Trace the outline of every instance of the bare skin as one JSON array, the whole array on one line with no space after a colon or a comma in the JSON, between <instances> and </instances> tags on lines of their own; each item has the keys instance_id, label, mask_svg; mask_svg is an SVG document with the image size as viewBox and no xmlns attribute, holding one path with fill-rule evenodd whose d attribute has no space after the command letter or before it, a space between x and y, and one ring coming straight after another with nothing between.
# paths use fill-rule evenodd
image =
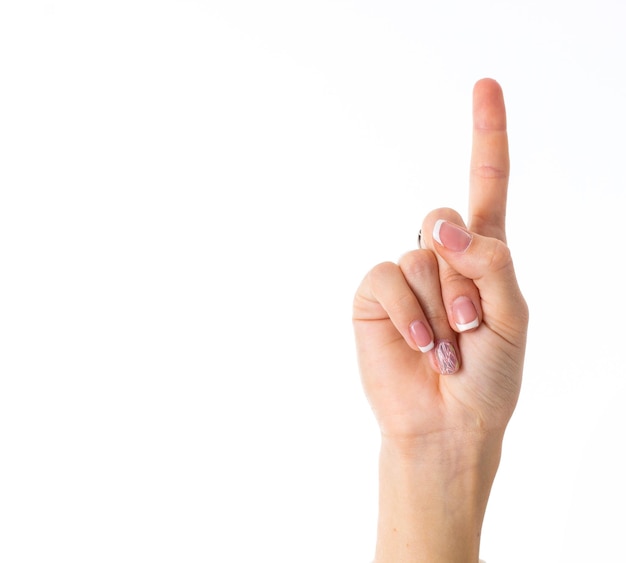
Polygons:
<instances>
[{"instance_id":1,"label":"bare skin","mask_svg":"<svg viewBox=\"0 0 626 563\"><path fill-rule=\"evenodd\" d=\"M353 317L358 357L364 390L379 424L381 435L378 539L376 551L376 563L428 562L433 563L478 562L481 528L491 487L499 464L503 434L519 397L529 311L517 283L511 256L506 244L505 221L509 166L505 105L500 86L490 78L476 82L473 95L473 141L470 171L469 210L467 227L458 213L448 208L429 212L422 225L422 249L409 251L397 264L389 262L374 267L363 280L354 298Z\"/></svg>"}]
</instances>

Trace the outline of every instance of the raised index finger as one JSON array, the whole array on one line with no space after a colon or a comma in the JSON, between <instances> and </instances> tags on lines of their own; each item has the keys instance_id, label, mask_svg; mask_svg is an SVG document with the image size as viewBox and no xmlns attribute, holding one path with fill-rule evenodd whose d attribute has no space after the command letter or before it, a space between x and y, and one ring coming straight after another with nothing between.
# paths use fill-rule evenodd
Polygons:
<instances>
[{"instance_id":1,"label":"raised index finger","mask_svg":"<svg viewBox=\"0 0 626 563\"><path fill-rule=\"evenodd\" d=\"M482 79L475 84L473 95L473 138L470 173L469 220L470 230L486 236L495 237L505 242L505 221L507 192L509 173L509 158L505 108L502 90L498 83L491 79Z\"/></svg>"}]
</instances>

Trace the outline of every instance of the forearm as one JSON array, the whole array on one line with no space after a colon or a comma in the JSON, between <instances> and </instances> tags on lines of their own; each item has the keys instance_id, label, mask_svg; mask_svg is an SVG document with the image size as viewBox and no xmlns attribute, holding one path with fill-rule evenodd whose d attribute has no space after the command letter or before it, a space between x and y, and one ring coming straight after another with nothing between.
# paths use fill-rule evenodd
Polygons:
<instances>
[{"instance_id":1,"label":"forearm","mask_svg":"<svg viewBox=\"0 0 626 563\"><path fill-rule=\"evenodd\" d=\"M501 447L501 437L470 439L461 436L453 440L445 440L442 444L438 438L428 439L408 447L383 439L380 456L379 517L376 563L478 563L481 529L490 490L499 462Z\"/></svg>"}]
</instances>

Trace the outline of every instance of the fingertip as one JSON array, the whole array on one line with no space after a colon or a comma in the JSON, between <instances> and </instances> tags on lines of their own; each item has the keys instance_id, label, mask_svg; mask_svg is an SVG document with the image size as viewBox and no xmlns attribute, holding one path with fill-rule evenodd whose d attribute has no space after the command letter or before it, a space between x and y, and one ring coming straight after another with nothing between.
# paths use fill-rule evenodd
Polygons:
<instances>
[{"instance_id":1,"label":"fingertip","mask_svg":"<svg viewBox=\"0 0 626 563\"><path fill-rule=\"evenodd\" d=\"M474 86L474 93L478 90L486 88L495 89L502 89L499 83L496 79L489 77L484 77L478 80L477 80Z\"/></svg>"},{"instance_id":2,"label":"fingertip","mask_svg":"<svg viewBox=\"0 0 626 563\"><path fill-rule=\"evenodd\" d=\"M498 82L491 78L483 78L475 83L473 93L473 109L474 129L497 130L506 130L507 124L504 97L502 88Z\"/></svg>"}]
</instances>

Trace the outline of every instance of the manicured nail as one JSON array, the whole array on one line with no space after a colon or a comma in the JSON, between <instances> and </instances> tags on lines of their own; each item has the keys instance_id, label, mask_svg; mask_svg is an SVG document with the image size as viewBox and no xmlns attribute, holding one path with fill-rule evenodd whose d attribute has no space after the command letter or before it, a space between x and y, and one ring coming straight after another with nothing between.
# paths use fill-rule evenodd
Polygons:
<instances>
[{"instance_id":1,"label":"manicured nail","mask_svg":"<svg viewBox=\"0 0 626 563\"><path fill-rule=\"evenodd\" d=\"M436 357L440 372L443 375L450 375L455 373L459 368L459 363L455 349L452 343L446 340L441 340L437 342L435 350Z\"/></svg>"},{"instance_id":2,"label":"manicured nail","mask_svg":"<svg viewBox=\"0 0 626 563\"><path fill-rule=\"evenodd\" d=\"M472 301L467 297L463 296L457 298L452 304L452 313L457 329L461 332L467 331L477 327L479 324L479 318L475 307Z\"/></svg>"},{"instance_id":3,"label":"manicured nail","mask_svg":"<svg viewBox=\"0 0 626 563\"><path fill-rule=\"evenodd\" d=\"M428 329L424 323L420 321L413 321L409 327L409 331L415 343L421 352L427 352L434 348L434 342Z\"/></svg>"},{"instance_id":4,"label":"manicured nail","mask_svg":"<svg viewBox=\"0 0 626 563\"><path fill-rule=\"evenodd\" d=\"M471 234L453 223L440 219L435 224L433 231L433 238L440 244L451 251L461 252L467 249L471 242L472 238Z\"/></svg>"}]
</instances>

